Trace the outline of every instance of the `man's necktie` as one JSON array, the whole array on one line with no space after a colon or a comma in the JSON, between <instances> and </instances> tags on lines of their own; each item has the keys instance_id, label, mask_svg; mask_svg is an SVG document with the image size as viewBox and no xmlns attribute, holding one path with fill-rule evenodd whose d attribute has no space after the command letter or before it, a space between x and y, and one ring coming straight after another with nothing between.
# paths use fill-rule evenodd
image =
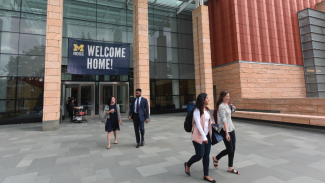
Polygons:
<instances>
[{"instance_id":1,"label":"man's necktie","mask_svg":"<svg viewBox=\"0 0 325 183\"><path fill-rule=\"evenodd\" d=\"M137 102L136 112L139 113L139 99L138 97Z\"/></svg>"}]
</instances>

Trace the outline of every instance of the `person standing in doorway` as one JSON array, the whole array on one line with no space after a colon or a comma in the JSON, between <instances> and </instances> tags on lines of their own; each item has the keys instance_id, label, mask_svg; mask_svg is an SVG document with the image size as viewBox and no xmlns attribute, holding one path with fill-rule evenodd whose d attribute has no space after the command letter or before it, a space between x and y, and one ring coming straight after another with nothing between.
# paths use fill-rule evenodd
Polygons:
<instances>
[{"instance_id":1,"label":"person standing in doorway","mask_svg":"<svg viewBox=\"0 0 325 183\"><path fill-rule=\"evenodd\" d=\"M218 169L218 161L224 156L228 155L228 172L230 172L236 174L240 174L238 171L233 168L233 163L235 151L236 137L235 132L235 128L231 118L231 110L229 104L230 96L228 91L222 91L219 96L219 98L216 104L215 110L217 110L217 121L219 125L219 126L218 130L223 137L224 138L223 140L226 147L226 149L220 152L217 156L213 156L212 158L214 163L214 167ZM235 109L237 108L233 106L231 106Z\"/></svg>"},{"instance_id":2,"label":"person standing in doorway","mask_svg":"<svg viewBox=\"0 0 325 183\"><path fill-rule=\"evenodd\" d=\"M69 105L69 115L71 119L71 122L73 122L73 111L75 107L74 101L73 97Z\"/></svg>"},{"instance_id":3,"label":"person standing in doorway","mask_svg":"<svg viewBox=\"0 0 325 183\"><path fill-rule=\"evenodd\" d=\"M142 91L141 89L136 89L136 98L133 99L129 110L129 120L133 119L133 121L135 133L137 145L136 148L139 148L140 146L144 146L145 143L144 138L145 131L144 126L144 122L148 123L149 121L149 108L148 101L147 99L142 97L141 95ZM139 130L141 133L141 144L140 141L140 135Z\"/></svg>"},{"instance_id":4,"label":"person standing in doorway","mask_svg":"<svg viewBox=\"0 0 325 183\"><path fill-rule=\"evenodd\" d=\"M69 108L70 104L70 100L71 100L69 96L68 99L65 104L66 108L66 109L69 113L69 118L70 116L70 112Z\"/></svg>"}]
</instances>

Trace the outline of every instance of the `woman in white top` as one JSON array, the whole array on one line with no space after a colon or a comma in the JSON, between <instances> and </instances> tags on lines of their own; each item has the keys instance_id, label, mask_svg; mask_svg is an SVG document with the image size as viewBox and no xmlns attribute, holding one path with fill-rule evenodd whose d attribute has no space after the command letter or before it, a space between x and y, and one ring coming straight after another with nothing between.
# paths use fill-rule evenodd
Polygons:
<instances>
[{"instance_id":1,"label":"woman in white top","mask_svg":"<svg viewBox=\"0 0 325 183\"><path fill-rule=\"evenodd\" d=\"M231 117L231 113L232 113L230 108L229 103L230 96L228 91L222 91L219 96L219 98L217 102L215 110L218 110L217 117L217 119L219 126L218 130L220 133L224 138L223 140L226 147L226 149L222 151L215 157L213 157L213 160L215 168L218 168L218 162L223 156L228 155L228 172L234 173L237 174L241 174L236 170L234 170L233 166L233 162L235 151L236 138L235 133L235 128L232 121ZM234 105L233 107L235 109L236 109Z\"/></svg>"},{"instance_id":2,"label":"woman in white top","mask_svg":"<svg viewBox=\"0 0 325 183\"><path fill-rule=\"evenodd\" d=\"M190 168L192 164L197 162L203 158L203 163L204 175L203 179L209 182L215 183L216 181L209 177L209 158L211 147L211 142L212 132L210 116L209 110L207 106L209 102L209 100L206 93L202 93L198 95L196 103L193 114L193 125L191 138L195 149L196 155L192 156L188 162L184 163L185 169L185 173L190 176Z\"/></svg>"}]
</instances>

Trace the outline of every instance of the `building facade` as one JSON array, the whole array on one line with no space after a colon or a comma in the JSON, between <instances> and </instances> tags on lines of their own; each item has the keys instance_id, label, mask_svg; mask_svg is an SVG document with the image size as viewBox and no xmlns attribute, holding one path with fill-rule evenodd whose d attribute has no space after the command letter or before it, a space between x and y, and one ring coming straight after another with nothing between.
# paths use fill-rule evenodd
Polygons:
<instances>
[{"instance_id":1,"label":"building facade","mask_svg":"<svg viewBox=\"0 0 325 183\"><path fill-rule=\"evenodd\" d=\"M325 115L325 108L321 105L325 100L317 99L319 103L315 103L306 97L322 97L322 95L310 95L310 89L315 83L306 82L309 76L305 76L304 61L300 34L298 12L308 8L316 9L316 3L321 12L320 0L250 0L246 1L234 0L186 1L174 0L138 0L128 1L110 0L4 0L0 2L1 33L0 42L1 46L0 61L0 124L35 122L43 122L43 130L57 129L61 120L68 116L65 104L69 97L75 98L77 106L82 106L87 110L87 118L99 119L109 96L115 96L123 114L126 115L136 88L142 88L144 97L150 99L150 113L166 113L186 111L187 104L195 100L197 94L204 92L208 94L211 101L215 101L221 91L225 89L231 93L232 101L240 110L260 111L320 115ZM123 43L130 44L130 62L129 75L80 75L68 73L68 38L107 43ZM299 108L291 106L291 99L305 104ZM317 73L320 81L325 76L321 68L321 73ZM322 89L316 91L322 94ZM212 103L209 108L214 108ZM271 103L277 100L281 102Z\"/></svg>"}]
</instances>

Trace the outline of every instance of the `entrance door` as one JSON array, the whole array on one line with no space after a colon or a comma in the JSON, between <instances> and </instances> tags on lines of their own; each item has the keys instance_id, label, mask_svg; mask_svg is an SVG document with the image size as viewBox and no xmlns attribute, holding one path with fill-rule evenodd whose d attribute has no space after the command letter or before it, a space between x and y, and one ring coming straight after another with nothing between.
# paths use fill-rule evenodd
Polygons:
<instances>
[{"instance_id":1,"label":"entrance door","mask_svg":"<svg viewBox=\"0 0 325 183\"><path fill-rule=\"evenodd\" d=\"M126 117L128 116L129 104L129 84L126 82L100 82L99 85L100 90L99 93L100 98L99 105L99 109L100 119L103 111L108 102L108 101L111 96L115 97L117 105L118 103L120 107L120 112L122 117Z\"/></svg>"},{"instance_id":2,"label":"entrance door","mask_svg":"<svg viewBox=\"0 0 325 183\"><path fill-rule=\"evenodd\" d=\"M83 110L87 110L87 116L90 118L94 118L95 110L95 97L95 93L94 88L95 90L95 85L96 84L92 83L87 84L79 82L62 82L62 97L61 106L64 110L63 114L67 119L68 117L68 110L66 105L65 107L65 104L69 97L74 99L75 101L75 105L78 106L83 106Z\"/></svg>"}]
</instances>

